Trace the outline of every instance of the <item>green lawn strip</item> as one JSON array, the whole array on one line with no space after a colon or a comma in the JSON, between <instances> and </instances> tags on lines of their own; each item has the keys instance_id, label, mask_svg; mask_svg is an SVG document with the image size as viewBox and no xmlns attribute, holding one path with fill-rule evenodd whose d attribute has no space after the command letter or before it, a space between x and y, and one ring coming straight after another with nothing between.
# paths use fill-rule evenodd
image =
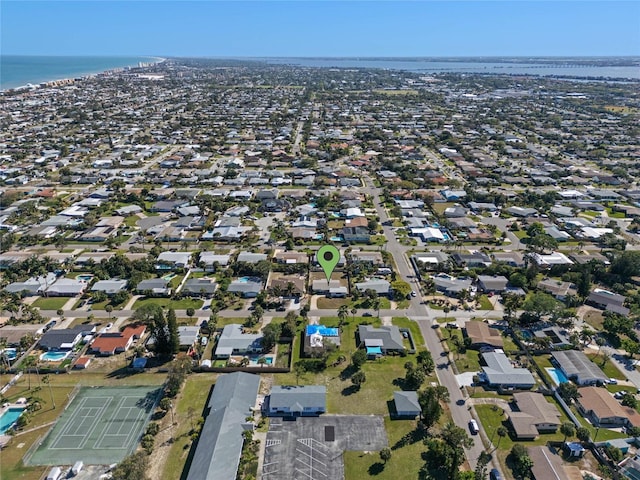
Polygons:
<instances>
[{"instance_id":1,"label":"green lawn strip","mask_svg":"<svg viewBox=\"0 0 640 480\"><path fill-rule=\"evenodd\" d=\"M416 345L416 350L424 348L425 342L419 327L417 323L405 317L392 317L392 324L397 326L400 328L408 328L410 331Z\"/></svg>"},{"instance_id":2,"label":"green lawn strip","mask_svg":"<svg viewBox=\"0 0 640 480\"><path fill-rule=\"evenodd\" d=\"M317 299L317 309L336 309L343 305L350 305L350 300L345 298L346 299L336 298L328 298L322 297Z\"/></svg>"},{"instance_id":3,"label":"green lawn strip","mask_svg":"<svg viewBox=\"0 0 640 480\"><path fill-rule=\"evenodd\" d=\"M445 339L449 350L453 356L455 362L459 372L473 372L480 371L481 368L480 363L480 353L475 350L467 349L465 353L458 353L452 339L457 336L462 344L463 340L463 336L460 329L444 329L442 334Z\"/></svg>"},{"instance_id":4,"label":"green lawn strip","mask_svg":"<svg viewBox=\"0 0 640 480\"><path fill-rule=\"evenodd\" d=\"M589 358L600 368L601 368L605 375L610 378L614 378L620 380L626 380L626 376L607 358L603 365L603 358L605 357L600 356L596 353L591 353L586 355Z\"/></svg>"},{"instance_id":5,"label":"green lawn strip","mask_svg":"<svg viewBox=\"0 0 640 480\"><path fill-rule=\"evenodd\" d=\"M183 469L190 450L191 442L189 433L199 417L201 417L212 385L215 381L215 374L192 374L186 381L183 389L176 403L174 414L177 424L174 435L174 442L167 456L162 478L180 478Z\"/></svg>"},{"instance_id":6,"label":"green lawn strip","mask_svg":"<svg viewBox=\"0 0 640 480\"><path fill-rule=\"evenodd\" d=\"M477 298L477 302L479 303L479 309L482 310L493 310L494 308L492 304L486 295L482 295Z\"/></svg>"},{"instance_id":7,"label":"green lawn strip","mask_svg":"<svg viewBox=\"0 0 640 480\"><path fill-rule=\"evenodd\" d=\"M503 350L506 352L510 352L519 351L520 349L515 343L509 335L504 335L502 336L503 342Z\"/></svg>"},{"instance_id":8,"label":"green lawn strip","mask_svg":"<svg viewBox=\"0 0 640 480\"><path fill-rule=\"evenodd\" d=\"M144 298L136 301L133 306L134 310L147 304L152 304L168 308L166 309L172 308L176 310L184 310L189 308L200 309L204 302L199 299L184 298L182 299L173 300L169 298Z\"/></svg>"},{"instance_id":9,"label":"green lawn strip","mask_svg":"<svg viewBox=\"0 0 640 480\"><path fill-rule=\"evenodd\" d=\"M377 463L382 463L378 452L368 452L346 451L343 456L346 480L357 480L365 478L375 478L379 480L395 480L399 478L414 479L419 478L419 471L423 463L420 459L421 455L427 448L421 441L392 450L392 457L378 474ZM386 416L385 425L390 447L397 443L402 437L415 429L416 421L412 420L392 420Z\"/></svg>"},{"instance_id":10,"label":"green lawn strip","mask_svg":"<svg viewBox=\"0 0 640 480\"><path fill-rule=\"evenodd\" d=\"M584 314L584 320L593 328L597 331L601 331L603 328L604 317L601 311L590 310Z\"/></svg>"},{"instance_id":11,"label":"green lawn strip","mask_svg":"<svg viewBox=\"0 0 640 480\"><path fill-rule=\"evenodd\" d=\"M53 298L49 298L39 297L31 306L39 308L42 310L57 310L62 308L66 303L69 299L64 297L62 298L57 297Z\"/></svg>"},{"instance_id":12,"label":"green lawn strip","mask_svg":"<svg viewBox=\"0 0 640 480\"><path fill-rule=\"evenodd\" d=\"M516 231L512 231L511 233L513 233L517 238L521 240L525 238L528 238L526 231L520 230Z\"/></svg>"}]
</instances>

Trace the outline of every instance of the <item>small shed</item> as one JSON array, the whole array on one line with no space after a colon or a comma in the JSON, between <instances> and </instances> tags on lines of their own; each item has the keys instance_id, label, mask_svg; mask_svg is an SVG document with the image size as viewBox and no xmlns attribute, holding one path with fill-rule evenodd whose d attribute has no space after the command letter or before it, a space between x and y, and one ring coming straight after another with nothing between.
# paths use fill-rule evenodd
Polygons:
<instances>
[{"instance_id":1,"label":"small shed","mask_svg":"<svg viewBox=\"0 0 640 480\"><path fill-rule=\"evenodd\" d=\"M84 466L84 465L83 461L80 460L75 462L71 469L71 473L72 472L74 476L78 475L82 470Z\"/></svg>"},{"instance_id":2,"label":"small shed","mask_svg":"<svg viewBox=\"0 0 640 480\"><path fill-rule=\"evenodd\" d=\"M145 357L137 357L133 359L132 366L135 369L144 369L146 366L147 362L147 358Z\"/></svg>"},{"instance_id":3,"label":"small shed","mask_svg":"<svg viewBox=\"0 0 640 480\"><path fill-rule=\"evenodd\" d=\"M565 442L564 447L565 451L568 453L570 457L577 457L579 458L583 456L586 450L581 443L577 442ZM628 449L628 443L627 446Z\"/></svg>"},{"instance_id":4,"label":"small shed","mask_svg":"<svg viewBox=\"0 0 640 480\"><path fill-rule=\"evenodd\" d=\"M418 399L418 395L416 391L396 391L393 393L394 397L394 403L396 411L396 415L400 417L409 417L414 418L421 414L421 408Z\"/></svg>"}]
</instances>

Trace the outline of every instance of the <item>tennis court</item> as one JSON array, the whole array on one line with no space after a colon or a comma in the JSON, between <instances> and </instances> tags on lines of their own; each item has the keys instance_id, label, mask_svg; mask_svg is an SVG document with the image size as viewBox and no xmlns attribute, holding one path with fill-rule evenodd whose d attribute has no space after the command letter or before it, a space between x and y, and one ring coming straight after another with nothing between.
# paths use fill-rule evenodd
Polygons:
<instances>
[{"instance_id":1,"label":"tennis court","mask_svg":"<svg viewBox=\"0 0 640 480\"><path fill-rule=\"evenodd\" d=\"M161 389L155 387L82 387L31 457L24 460L27 465L66 465L81 460L86 464L108 464L117 463L134 450L147 423L160 397Z\"/></svg>"}]
</instances>

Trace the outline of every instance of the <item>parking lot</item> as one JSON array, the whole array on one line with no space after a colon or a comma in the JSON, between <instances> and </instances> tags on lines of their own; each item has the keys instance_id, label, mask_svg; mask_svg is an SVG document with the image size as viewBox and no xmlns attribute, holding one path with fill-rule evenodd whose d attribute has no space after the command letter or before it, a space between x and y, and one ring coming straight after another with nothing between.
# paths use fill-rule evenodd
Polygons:
<instances>
[{"instance_id":1,"label":"parking lot","mask_svg":"<svg viewBox=\"0 0 640 480\"><path fill-rule=\"evenodd\" d=\"M272 418L265 445L265 455L262 476L265 480L293 479L298 480L336 480L344 478L344 467L342 454L345 450L360 451L377 451L389 445L382 416L340 416L328 415L320 417L299 418L294 421Z\"/></svg>"}]
</instances>

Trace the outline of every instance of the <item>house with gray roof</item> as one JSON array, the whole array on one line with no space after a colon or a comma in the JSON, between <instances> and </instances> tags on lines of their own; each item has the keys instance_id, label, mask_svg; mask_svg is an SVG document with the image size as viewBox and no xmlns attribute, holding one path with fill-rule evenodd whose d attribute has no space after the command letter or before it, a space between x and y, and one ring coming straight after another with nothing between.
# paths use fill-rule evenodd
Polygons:
<instances>
[{"instance_id":1,"label":"house with gray roof","mask_svg":"<svg viewBox=\"0 0 640 480\"><path fill-rule=\"evenodd\" d=\"M218 254L211 252L204 251L200 253L199 258L199 263L201 263L206 271L215 271L215 265L223 267L227 266L230 260L230 255L226 254Z\"/></svg>"},{"instance_id":2,"label":"house with gray roof","mask_svg":"<svg viewBox=\"0 0 640 480\"><path fill-rule=\"evenodd\" d=\"M391 291L391 286L389 281L382 279L370 279L364 282L356 283L355 286L359 292L363 293L367 290L372 290L379 296L388 296Z\"/></svg>"},{"instance_id":3,"label":"house with gray roof","mask_svg":"<svg viewBox=\"0 0 640 480\"><path fill-rule=\"evenodd\" d=\"M432 277L436 290L450 296L455 296L463 290L469 291L473 283L473 281L469 278L457 278L447 274L441 273Z\"/></svg>"},{"instance_id":4,"label":"house with gray roof","mask_svg":"<svg viewBox=\"0 0 640 480\"><path fill-rule=\"evenodd\" d=\"M50 329L42 336L38 342L39 347L44 350L51 351L65 351L73 349L81 340L84 333L88 328L85 326L77 326L77 327L65 329Z\"/></svg>"},{"instance_id":5,"label":"house with gray roof","mask_svg":"<svg viewBox=\"0 0 640 480\"><path fill-rule=\"evenodd\" d=\"M31 295L36 295L46 291L46 289L56 281L57 277L54 273L48 273L45 275L36 277L32 277L22 282L14 282L8 285L4 289L5 291L11 293L19 293L26 292Z\"/></svg>"},{"instance_id":6,"label":"house with gray roof","mask_svg":"<svg viewBox=\"0 0 640 480\"><path fill-rule=\"evenodd\" d=\"M186 281L183 286L180 292L183 295L191 295L198 296L209 297L214 294L218 286L214 278L206 278L202 277L200 278L191 278Z\"/></svg>"},{"instance_id":7,"label":"house with gray roof","mask_svg":"<svg viewBox=\"0 0 640 480\"><path fill-rule=\"evenodd\" d=\"M193 346L196 342L199 334L200 328L199 326L185 326L183 325L178 327L179 340L180 348L186 350Z\"/></svg>"},{"instance_id":8,"label":"house with gray roof","mask_svg":"<svg viewBox=\"0 0 640 480\"><path fill-rule=\"evenodd\" d=\"M92 286L91 291L96 292L103 292L108 295L113 295L121 291L125 290L128 282L127 280L114 278L115 279L103 280L99 280Z\"/></svg>"},{"instance_id":9,"label":"house with gray roof","mask_svg":"<svg viewBox=\"0 0 640 480\"><path fill-rule=\"evenodd\" d=\"M507 278L501 275L478 275L477 280L478 286L481 291L486 293L490 292L497 293L503 292L507 288L508 280Z\"/></svg>"},{"instance_id":10,"label":"house with gray roof","mask_svg":"<svg viewBox=\"0 0 640 480\"><path fill-rule=\"evenodd\" d=\"M267 260L268 258L267 254L247 252L239 252L238 256L236 261L239 262L252 263L252 264Z\"/></svg>"},{"instance_id":11,"label":"house with gray roof","mask_svg":"<svg viewBox=\"0 0 640 480\"><path fill-rule=\"evenodd\" d=\"M435 251L431 252L422 252L416 253L411 256L411 260L416 266L421 267L427 270L434 270L438 268L438 266L443 264L449 260L449 255L443 252L439 251Z\"/></svg>"},{"instance_id":12,"label":"house with gray roof","mask_svg":"<svg viewBox=\"0 0 640 480\"><path fill-rule=\"evenodd\" d=\"M227 289L228 292L240 294L243 298L255 298L261 292L263 287L263 283L261 279L257 277L252 277L246 278L244 277L233 280L229 285Z\"/></svg>"},{"instance_id":13,"label":"house with gray roof","mask_svg":"<svg viewBox=\"0 0 640 480\"><path fill-rule=\"evenodd\" d=\"M136 291L139 293L145 294L149 292L155 296L167 296L171 294L171 289L168 281L162 278L155 278L151 279L146 279L139 282L136 287Z\"/></svg>"},{"instance_id":14,"label":"house with gray roof","mask_svg":"<svg viewBox=\"0 0 640 480\"><path fill-rule=\"evenodd\" d=\"M220 336L215 350L215 354L217 358L228 358L233 355L243 355L253 353L258 353L262 352L262 346L261 341L262 337L262 333L244 333L242 325L236 324L230 324L225 326Z\"/></svg>"},{"instance_id":15,"label":"house with gray roof","mask_svg":"<svg viewBox=\"0 0 640 480\"><path fill-rule=\"evenodd\" d=\"M529 370L525 368L516 368L502 350L496 350L492 352L486 352L481 354L486 366L482 367L481 379L485 381L491 387L497 388L501 390L518 389L531 389L535 384L535 379Z\"/></svg>"},{"instance_id":16,"label":"house with gray roof","mask_svg":"<svg viewBox=\"0 0 640 480\"><path fill-rule=\"evenodd\" d=\"M358 344L362 347L366 348L369 356L378 354L383 355L403 352L406 350L403 342L403 338L398 327L393 325L389 326L374 327L371 325L358 325Z\"/></svg>"},{"instance_id":17,"label":"house with gray roof","mask_svg":"<svg viewBox=\"0 0 640 480\"><path fill-rule=\"evenodd\" d=\"M326 386L322 385L309 385L305 386L273 386L267 401L267 411L269 416L287 416L291 417L304 416L316 416L326 412Z\"/></svg>"},{"instance_id":18,"label":"house with gray roof","mask_svg":"<svg viewBox=\"0 0 640 480\"><path fill-rule=\"evenodd\" d=\"M624 304L626 297L622 295L602 289L595 288L590 294L586 301L588 303L604 310L609 311L623 315L628 315L630 311Z\"/></svg>"},{"instance_id":19,"label":"house with gray roof","mask_svg":"<svg viewBox=\"0 0 640 480\"><path fill-rule=\"evenodd\" d=\"M161 270L169 270L179 268L184 268L188 267L191 261L191 252L163 252L158 255L156 266L156 269Z\"/></svg>"},{"instance_id":20,"label":"house with gray roof","mask_svg":"<svg viewBox=\"0 0 640 480\"><path fill-rule=\"evenodd\" d=\"M394 391L393 394L395 410L398 417L409 417L414 418L420 415L422 410L418 399L418 395L416 391Z\"/></svg>"},{"instance_id":21,"label":"house with gray roof","mask_svg":"<svg viewBox=\"0 0 640 480\"><path fill-rule=\"evenodd\" d=\"M87 289L87 283L76 279L59 278L55 283L47 288L46 292L48 296L73 297L81 294Z\"/></svg>"},{"instance_id":22,"label":"house with gray roof","mask_svg":"<svg viewBox=\"0 0 640 480\"><path fill-rule=\"evenodd\" d=\"M514 429L515 435L518 440L532 440L538 437L539 433L551 433L556 432L561 423L561 415L556 406L552 403L548 402L542 394L535 392L517 392L513 394L514 403L517 407L517 411L508 412L508 420Z\"/></svg>"},{"instance_id":23,"label":"house with gray roof","mask_svg":"<svg viewBox=\"0 0 640 480\"><path fill-rule=\"evenodd\" d=\"M538 213L536 209L532 208L514 206L506 209L506 213L518 217L528 217L536 215Z\"/></svg>"},{"instance_id":24,"label":"house with gray roof","mask_svg":"<svg viewBox=\"0 0 640 480\"><path fill-rule=\"evenodd\" d=\"M242 372L236 372L219 376L216 382L204 415L204 423L196 449L185 480L231 480L236 478L244 441L243 432L247 430L253 430L253 425L247 422L246 418L251 416L256 403L260 380L259 376Z\"/></svg>"},{"instance_id":25,"label":"house with gray roof","mask_svg":"<svg viewBox=\"0 0 640 480\"><path fill-rule=\"evenodd\" d=\"M594 363L582 352L575 350L569 350L565 351L551 352L554 362L562 371L567 378L582 386L589 385L601 385L607 382L608 378L600 368Z\"/></svg>"}]
</instances>

